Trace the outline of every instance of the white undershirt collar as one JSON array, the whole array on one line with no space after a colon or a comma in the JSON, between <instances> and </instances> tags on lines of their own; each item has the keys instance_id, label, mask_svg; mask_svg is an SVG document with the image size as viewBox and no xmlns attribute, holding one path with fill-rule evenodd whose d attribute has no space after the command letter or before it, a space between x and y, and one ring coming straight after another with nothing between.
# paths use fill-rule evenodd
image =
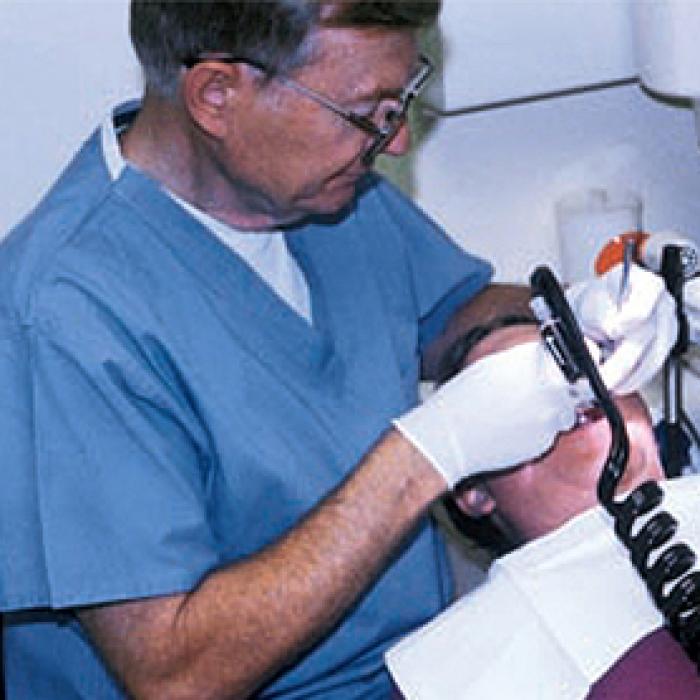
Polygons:
<instances>
[{"instance_id":1,"label":"white undershirt collar","mask_svg":"<svg viewBox=\"0 0 700 700\"><path fill-rule=\"evenodd\" d=\"M165 188L163 189L168 195L228 247L244 260L277 294L285 302L311 324L312 318L310 294L306 280L296 261L289 251L285 237L281 231L240 231L218 220L187 202ZM112 114L103 121L100 134L102 150L106 165L112 179L117 180L126 166L126 162L121 152Z\"/></svg>"}]
</instances>

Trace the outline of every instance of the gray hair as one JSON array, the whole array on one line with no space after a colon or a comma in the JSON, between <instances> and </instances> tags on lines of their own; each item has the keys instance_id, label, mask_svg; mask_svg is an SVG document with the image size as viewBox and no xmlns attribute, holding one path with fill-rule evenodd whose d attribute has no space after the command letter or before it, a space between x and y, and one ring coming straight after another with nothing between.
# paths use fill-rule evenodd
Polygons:
<instances>
[{"instance_id":1,"label":"gray hair","mask_svg":"<svg viewBox=\"0 0 700 700\"><path fill-rule=\"evenodd\" d=\"M172 97L176 94L179 76L184 63L208 52L220 52L239 56L266 67L271 73L288 71L309 61L313 30L323 26L353 27L417 28L431 23L439 12L441 0L217 0L182 1L178 0L132 0L130 18L131 40L142 67L148 89L164 97Z\"/></svg>"}]
</instances>

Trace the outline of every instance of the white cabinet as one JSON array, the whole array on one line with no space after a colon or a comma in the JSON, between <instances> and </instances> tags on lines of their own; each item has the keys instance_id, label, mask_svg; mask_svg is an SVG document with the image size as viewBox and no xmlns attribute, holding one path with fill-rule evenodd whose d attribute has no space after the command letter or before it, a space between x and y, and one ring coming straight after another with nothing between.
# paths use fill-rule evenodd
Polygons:
<instances>
[{"instance_id":1,"label":"white cabinet","mask_svg":"<svg viewBox=\"0 0 700 700\"><path fill-rule=\"evenodd\" d=\"M631 78L636 75L631 0L444 0L440 24L443 68L441 89L435 89L429 99L435 106L449 111Z\"/></svg>"}]
</instances>

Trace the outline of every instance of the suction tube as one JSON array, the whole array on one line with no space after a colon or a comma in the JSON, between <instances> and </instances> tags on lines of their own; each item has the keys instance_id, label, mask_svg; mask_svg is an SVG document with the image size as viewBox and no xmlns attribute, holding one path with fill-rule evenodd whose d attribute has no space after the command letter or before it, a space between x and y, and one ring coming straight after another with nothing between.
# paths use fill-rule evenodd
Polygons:
<instances>
[{"instance_id":1,"label":"suction tube","mask_svg":"<svg viewBox=\"0 0 700 700\"><path fill-rule=\"evenodd\" d=\"M611 428L611 446L597 486L598 500L613 518L616 535L629 552L632 564L639 573L671 633L684 649L691 660L700 668L700 572L695 570L696 555L687 544L670 542L678 529L678 521L669 513L659 509L664 493L656 482L646 481L623 499L615 500L615 491L624 473L629 455L629 441L623 420L589 352L582 333L556 278L548 267L538 267L531 276L530 282L533 294L532 306L541 323L540 328L544 341L569 382L587 381ZM640 527L634 527L641 516L648 516Z\"/></svg>"},{"instance_id":2,"label":"suction tube","mask_svg":"<svg viewBox=\"0 0 700 700\"><path fill-rule=\"evenodd\" d=\"M615 516L619 510L614 498L615 490L624 472L629 454L629 443L624 422L590 354L582 333L557 279L548 267L537 267L531 276L530 282L534 297L544 303L534 302L533 307L542 324L541 329L544 339L568 380L572 383L584 377L588 381L596 401L605 414L611 429L612 437L610 451L598 485L598 499L611 515ZM563 367L561 357L568 366Z\"/></svg>"}]
</instances>

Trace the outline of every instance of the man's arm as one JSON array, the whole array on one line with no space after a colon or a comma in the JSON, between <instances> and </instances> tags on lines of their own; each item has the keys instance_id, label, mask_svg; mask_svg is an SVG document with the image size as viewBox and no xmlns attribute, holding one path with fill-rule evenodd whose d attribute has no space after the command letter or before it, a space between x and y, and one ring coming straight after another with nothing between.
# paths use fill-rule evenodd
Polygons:
<instances>
[{"instance_id":1,"label":"man's arm","mask_svg":"<svg viewBox=\"0 0 700 700\"><path fill-rule=\"evenodd\" d=\"M99 606L79 611L77 615L119 680L135 698L175 699L246 698L324 636L379 574L395 550L432 503L446 488L444 481L425 458L395 430L387 432L349 478L302 521L277 542L253 557L208 574L195 591L185 594Z\"/></svg>"},{"instance_id":2,"label":"man's arm","mask_svg":"<svg viewBox=\"0 0 700 700\"><path fill-rule=\"evenodd\" d=\"M390 430L365 457L350 477L295 527L269 547L247 559L209 573L195 590L185 594L98 606L78 611L78 616L118 679L136 698L247 698L325 636L377 577L431 504L453 484L477 471L517 462L542 452L575 416L564 381L557 371L544 377L539 345L532 344L516 356L486 358L475 373L467 374L440 390L441 401L427 403L402 416L400 430ZM455 316L444 343L459 327L501 314L504 307L511 313L527 311L525 288L499 286L488 289ZM517 440L503 442L491 427L515 422L520 427ZM481 430L484 394L509 397L491 409L488 424ZM522 411L522 406L539 405L539 411Z\"/></svg>"},{"instance_id":3,"label":"man's arm","mask_svg":"<svg viewBox=\"0 0 700 700\"><path fill-rule=\"evenodd\" d=\"M448 347L460 336L475 326L487 323L494 319L507 314L516 314L532 316L532 312L529 306L530 294L529 287L517 285L490 284L474 297L464 304L454 313L445 330L424 352L422 368L422 377L427 380L433 380L437 377L438 362Z\"/></svg>"}]
</instances>

